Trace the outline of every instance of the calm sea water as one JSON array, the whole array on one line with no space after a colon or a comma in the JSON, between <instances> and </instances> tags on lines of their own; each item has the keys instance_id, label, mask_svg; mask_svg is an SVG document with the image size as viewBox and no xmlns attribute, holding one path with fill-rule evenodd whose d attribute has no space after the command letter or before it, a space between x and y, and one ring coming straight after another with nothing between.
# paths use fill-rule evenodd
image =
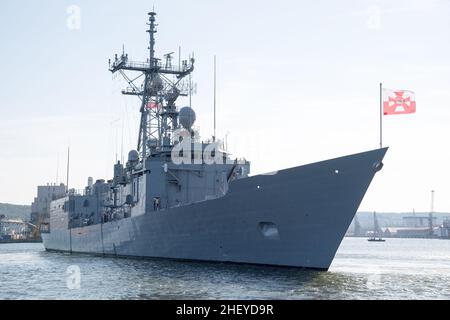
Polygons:
<instances>
[{"instance_id":1,"label":"calm sea water","mask_svg":"<svg viewBox=\"0 0 450 320\"><path fill-rule=\"evenodd\" d=\"M106 258L45 252L42 244L0 244L0 299L222 299L450 299L450 240L387 239L385 243L372 243L363 238L345 238L331 267L328 272L309 271L287 268L278 268L212 263L191 263L161 260L139 260Z\"/></svg>"}]
</instances>

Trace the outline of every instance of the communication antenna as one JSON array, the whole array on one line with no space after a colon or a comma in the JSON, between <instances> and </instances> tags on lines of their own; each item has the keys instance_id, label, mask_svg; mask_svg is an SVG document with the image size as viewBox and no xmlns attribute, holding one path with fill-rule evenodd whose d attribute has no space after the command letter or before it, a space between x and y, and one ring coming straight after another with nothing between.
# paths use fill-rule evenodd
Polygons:
<instances>
[{"instance_id":1,"label":"communication antenna","mask_svg":"<svg viewBox=\"0 0 450 320\"><path fill-rule=\"evenodd\" d=\"M216 140L216 96L217 74L216 56L215 54L214 59L214 129L213 142L217 141Z\"/></svg>"},{"instance_id":2,"label":"communication antenna","mask_svg":"<svg viewBox=\"0 0 450 320\"><path fill-rule=\"evenodd\" d=\"M56 177L56 182L55 180L56 185L58 185L59 175L59 151L57 154L57 162Z\"/></svg>"},{"instance_id":3,"label":"communication antenna","mask_svg":"<svg viewBox=\"0 0 450 320\"><path fill-rule=\"evenodd\" d=\"M119 118L116 119L110 122L111 126L111 135L114 136L115 134L115 147L113 145L113 148L115 148L115 162L117 163L118 159L118 152L119 134L119 124L118 124L121 119ZM123 126L122 128L122 136L123 134ZM122 138L122 146L123 144L123 136Z\"/></svg>"},{"instance_id":4,"label":"communication antenna","mask_svg":"<svg viewBox=\"0 0 450 320\"><path fill-rule=\"evenodd\" d=\"M434 195L435 191L433 189L431 192L431 208L430 213L434 213Z\"/></svg>"},{"instance_id":5,"label":"communication antenna","mask_svg":"<svg viewBox=\"0 0 450 320\"><path fill-rule=\"evenodd\" d=\"M121 162L123 165L124 161L124 118L122 118L122 128L121 145Z\"/></svg>"},{"instance_id":6,"label":"communication antenna","mask_svg":"<svg viewBox=\"0 0 450 320\"><path fill-rule=\"evenodd\" d=\"M179 57L178 67L181 68L181 46L179 46L178 59Z\"/></svg>"},{"instance_id":7,"label":"communication antenna","mask_svg":"<svg viewBox=\"0 0 450 320\"><path fill-rule=\"evenodd\" d=\"M192 82L192 76L193 75L189 74L189 105L192 109L192 89L193 91ZM193 60L193 53L191 58L191 55L189 55L191 61L192 58Z\"/></svg>"},{"instance_id":8,"label":"communication antenna","mask_svg":"<svg viewBox=\"0 0 450 320\"><path fill-rule=\"evenodd\" d=\"M67 162L67 170L66 183L66 187L68 193L69 190L69 176L70 160L70 146L68 147Z\"/></svg>"}]
</instances>

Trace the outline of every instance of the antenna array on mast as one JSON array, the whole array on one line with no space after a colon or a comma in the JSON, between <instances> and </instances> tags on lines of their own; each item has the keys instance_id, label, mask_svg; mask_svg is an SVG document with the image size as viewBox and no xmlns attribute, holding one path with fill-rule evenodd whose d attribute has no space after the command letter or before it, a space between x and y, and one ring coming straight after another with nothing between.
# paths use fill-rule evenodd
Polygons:
<instances>
[{"instance_id":1,"label":"antenna array on mast","mask_svg":"<svg viewBox=\"0 0 450 320\"><path fill-rule=\"evenodd\" d=\"M149 41L149 57L146 62L130 61L124 49L121 56L116 55L114 60L109 69L113 74L119 72L128 83L128 87L122 90L122 94L136 96L140 99L141 103L140 111L141 115L138 143L137 147L143 161L152 153L169 150L174 143L173 138L173 131L179 128L178 119L178 110L175 102L181 96L187 97L192 94L191 89L190 78L187 82L183 79L193 73L195 60L192 56L189 61L180 59L181 65L176 66L172 64L172 58L173 52L166 54L164 62L155 57L155 52L156 16L156 12L150 12L148 25ZM132 78L126 72L140 73Z\"/></svg>"}]
</instances>

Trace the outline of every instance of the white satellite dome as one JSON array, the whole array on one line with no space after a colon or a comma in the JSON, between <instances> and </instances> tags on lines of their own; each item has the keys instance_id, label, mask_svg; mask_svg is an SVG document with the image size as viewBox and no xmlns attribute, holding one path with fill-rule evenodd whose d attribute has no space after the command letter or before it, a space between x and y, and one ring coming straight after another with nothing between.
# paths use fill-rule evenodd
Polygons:
<instances>
[{"instance_id":1,"label":"white satellite dome","mask_svg":"<svg viewBox=\"0 0 450 320\"><path fill-rule=\"evenodd\" d=\"M196 120L196 114L194 110L190 107L186 106L181 109L179 113L179 120L180 124L186 129L190 131L192 127Z\"/></svg>"},{"instance_id":2,"label":"white satellite dome","mask_svg":"<svg viewBox=\"0 0 450 320\"><path fill-rule=\"evenodd\" d=\"M139 155L138 151L135 150L131 150L128 155L128 161L131 162L135 162L139 160Z\"/></svg>"}]
</instances>

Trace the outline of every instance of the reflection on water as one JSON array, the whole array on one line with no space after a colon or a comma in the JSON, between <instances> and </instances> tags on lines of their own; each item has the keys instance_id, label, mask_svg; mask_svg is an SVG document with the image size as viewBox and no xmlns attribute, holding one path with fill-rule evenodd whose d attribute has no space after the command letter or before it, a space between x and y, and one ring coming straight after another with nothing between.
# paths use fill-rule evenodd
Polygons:
<instances>
[{"instance_id":1,"label":"reflection on water","mask_svg":"<svg viewBox=\"0 0 450 320\"><path fill-rule=\"evenodd\" d=\"M363 239L345 239L329 272L323 272L297 269L214 263L186 262L163 260L139 260L106 258L45 252L41 244L16 244L0 245L0 298L5 299L450 299L448 284L450 280L450 241L431 240L389 239L384 243L370 243Z\"/></svg>"}]
</instances>

